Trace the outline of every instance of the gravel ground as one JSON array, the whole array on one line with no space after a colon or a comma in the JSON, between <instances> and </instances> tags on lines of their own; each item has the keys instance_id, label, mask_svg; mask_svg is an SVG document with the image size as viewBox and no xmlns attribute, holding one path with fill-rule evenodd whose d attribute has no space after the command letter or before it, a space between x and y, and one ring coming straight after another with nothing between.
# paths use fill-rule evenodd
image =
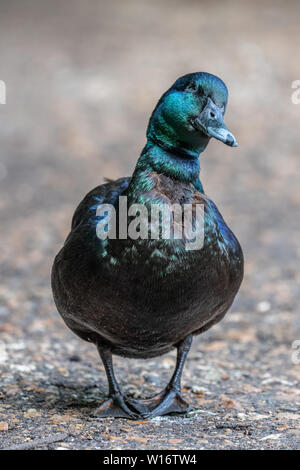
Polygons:
<instances>
[{"instance_id":1,"label":"gravel ground","mask_svg":"<svg viewBox=\"0 0 300 470\"><path fill-rule=\"evenodd\" d=\"M0 5L1 79L7 84L7 105L0 105L0 137L1 145L0 178L1 245L0 258L0 448L57 449L294 449L300 448L300 367L292 359L292 342L300 340L299 287L300 230L299 139L300 107L291 103L291 82L299 78L299 2L169 1L62 1L12 0ZM246 262L245 279L238 297L224 321L195 340L183 375L184 393L195 409L185 417L166 417L137 422L119 419L91 420L90 413L106 395L105 373L94 347L76 338L65 326L55 310L49 285L51 264L67 233L74 208L87 191L103 181L103 177L117 177L130 174L144 142L145 130L150 113L160 95L179 75L196 70L210 71L224 78L231 92L226 121L240 143L234 150L215 142L210 144L202 160L202 181L207 192L217 204L243 246ZM165 385L172 372L175 356L171 353L161 358L144 361L116 358L117 374L125 390L134 396L151 395Z\"/></svg>"}]
</instances>

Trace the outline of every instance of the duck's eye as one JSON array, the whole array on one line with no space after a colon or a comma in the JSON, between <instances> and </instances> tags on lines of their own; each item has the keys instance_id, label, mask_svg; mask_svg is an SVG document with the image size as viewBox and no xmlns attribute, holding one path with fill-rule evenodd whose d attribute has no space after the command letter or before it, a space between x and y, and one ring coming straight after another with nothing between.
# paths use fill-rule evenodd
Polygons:
<instances>
[{"instance_id":1,"label":"duck's eye","mask_svg":"<svg viewBox=\"0 0 300 470\"><path fill-rule=\"evenodd\" d=\"M203 87L200 85L199 85L197 90L197 94L199 94L201 96L205 94Z\"/></svg>"},{"instance_id":2,"label":"duck's eye","mask_svg":"<svg viewBox=\"0 0 300 470\"><path fill-rule=\"evenodd\" d=\"M187 87L186 89L189 91L196 91L197 87L195 82L191 82Z\"/></svg>"}]
</instances>

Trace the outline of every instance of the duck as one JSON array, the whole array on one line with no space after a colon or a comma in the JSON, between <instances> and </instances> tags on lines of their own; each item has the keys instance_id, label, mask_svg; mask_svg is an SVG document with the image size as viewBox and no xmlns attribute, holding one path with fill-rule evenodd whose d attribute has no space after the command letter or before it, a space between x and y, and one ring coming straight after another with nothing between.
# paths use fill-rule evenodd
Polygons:
<instances>
[{"instance_id":1,"label":"duck","mask_svg":"<svg viewBox=\"0 0 300 470\"><path fill-rule=\"evenodd\" d=\"M58 311L67 326L80 338L96 345L106 373L108 385L108 396L93 412L93 416L99 418L111 417L133 419L147 419L170 414L186 414L192 409L182 395L181 379L183 370L194 336L201 334L223 319L230 308L242 282L244 262L242 249L236 237L227 225L217 207L204 191L200 176L199 157L213 138L231 147L237 147L237 140L224 123L224 119L228 98L228 89L221 79L211 73L197 72L182 76L162 95L150 117L146 135L147 140L131 177L108 180L89 192L79 204L72 218L71 229L62 248L54 259L51 277L53 296ZM161 356L175 349L178 353L172 377L165 389L151 397L137 399L127 395L122 390L114 373L113 357L147 359ZM192 223L194 227L197 208L201 208L202 241L194 249L187 249L187 236L175 237L175 226L183 230L185 221L184 217L175 218L171 211L169 220L159 216L158 236L150 238L149 210L155 207L175 207L192 207ZM124 212L124 200L127 208L125 227L133 223L137 230L117 230ZM141 209L133 215L132 207L147 208L146 230L142 230ZM165 239L160 235L166 220L173 228ZM114 230L110 229L109 220L116 220Z\"/></svg>"}]
</instances>

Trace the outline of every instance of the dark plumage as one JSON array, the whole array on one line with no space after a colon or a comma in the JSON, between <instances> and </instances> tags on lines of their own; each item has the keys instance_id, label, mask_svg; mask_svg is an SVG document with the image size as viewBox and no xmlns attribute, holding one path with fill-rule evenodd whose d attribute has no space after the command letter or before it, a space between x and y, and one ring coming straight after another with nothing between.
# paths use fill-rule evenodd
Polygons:
<instances>
[{"instance_id":1,"label":"dark plumage","mask_svg":"<svg viewBox=\"0 0 300 470\"><path fill-rule=\"evenodd\" d=\"M224 221L216 206L205 194L199 178L199 155L206 147L210 138L214 137L231 146L237 145L234 137L225 126L223 119L227 101L227 88L221 80L211 74L195 73L182 77L162 96L151 117L147 133L147 140L132 177L110 181L89 192L74 213L71 231L62 249L55 258L52 273L52 287L57 308L69 328L81 338L96 344L107 373L110 397L94 412L98 416L148 417L177 412L186 412L188 405L181 396L180 378L193 335L203 332L222 319L232 303L241 283L243 275L243 255L239 243ZM96 233L97 223L102 219L97 216L97 207L107 203L114 205L118 218L119 196L127 196L128 206L139 203L150 209L151 205L191 204L194 210L197 205L204 207L204 243L201 249L187 251L184 239L113 239L100 240ZM137 401L123 395L113 374L112 355L115 354L130 358L150 358L166 353L176 346L178 352L176 369L166 390L152 398Z\"/></svg>"}]
</instances>

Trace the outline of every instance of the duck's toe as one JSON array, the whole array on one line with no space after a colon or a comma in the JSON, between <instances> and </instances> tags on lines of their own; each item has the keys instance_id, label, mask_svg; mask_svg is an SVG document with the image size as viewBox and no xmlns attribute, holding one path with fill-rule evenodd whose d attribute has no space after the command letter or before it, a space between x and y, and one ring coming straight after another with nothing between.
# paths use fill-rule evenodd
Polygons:
<instances>
[{"instance_id":1,"label":"duck's toe","mask_svg":"<svg viewBox=\"0 0 300 470\"><path fill-rule=\"evenodd\" d=\"M154 417L166 415L176 413L187 413L191 408L189 404L182 398L181 392L174 389L170 389L165 391L160 394L161 398L160 402L150 410L143 412L141 412L144 418L148 418L149 419Z\"/></svg>"},{"instance_id":2,"label":"duck's toe","mask_svg":"<svg viewBox=\"0 0 300 470\"><path fill-rule=\"evenodd\" d=\"M163 391L159 393L152 397L141 399L135 399L131 397L125 397L125 402L126 400L127 405L136 410L142 415L144 415L151 412L154 408L156 408L163 399L165 395L165 391Z\"/></svg>"},{"instance_id":3,"label":"duck's toe","mask_svg":"<svg viewBox=\"0 0 300 470\"><path fill-rule=\"evenodd\" d=\"M93 412L91 416L95 418L103 418L110 417L121 418L125 418L135 420L140 419L141 417L137 410L131 409L125 402L124 397L120 394L115 394L105 401L97 408Z\"/></svg>"}]
</instances>

